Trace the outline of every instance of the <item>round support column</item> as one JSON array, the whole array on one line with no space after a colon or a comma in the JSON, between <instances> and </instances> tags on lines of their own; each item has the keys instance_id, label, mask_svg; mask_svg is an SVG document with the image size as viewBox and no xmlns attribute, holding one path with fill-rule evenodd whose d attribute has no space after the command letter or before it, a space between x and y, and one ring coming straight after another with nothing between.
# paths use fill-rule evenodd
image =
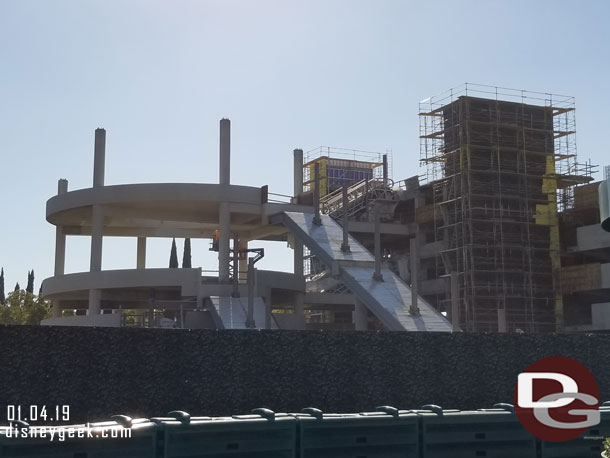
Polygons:
<instances>
[{"instance_id":1,"label":"round support column","mask_svg":"<svg viewBox=\"0 0 610 458\"><path fill-rule=\"evenodd\" d=\"M66 236L63 231L63 226L57 225L56 228L55 261L54 270L54 276L62 275L64 274L65 262ZM64 179L60 179L58 182L58 195L66 193L68 189L68 181Z\"/></svg>"},{"instance_id":2,"label":"round support column","mask_svg":"<svg viewBox=\"0 0 610 458\"><path fill-rule=\"evenodd\" d=\"M219 220L220 224L219 231L219 282L224 284L230 281L229 275L230 267L230 213L229 204L226 202L221 202L219 208Z\"/></svg>"},{"instance_id":3,"label":"round support column","mask_svg":"<svg viewBox=\"0 0 610 458\"><path fill-rule=\"evenodd\" d=\"M146 244L147 240L146 237L137 237L137 269L145 269L146 259Z\"/></svg>"}]
</instances>

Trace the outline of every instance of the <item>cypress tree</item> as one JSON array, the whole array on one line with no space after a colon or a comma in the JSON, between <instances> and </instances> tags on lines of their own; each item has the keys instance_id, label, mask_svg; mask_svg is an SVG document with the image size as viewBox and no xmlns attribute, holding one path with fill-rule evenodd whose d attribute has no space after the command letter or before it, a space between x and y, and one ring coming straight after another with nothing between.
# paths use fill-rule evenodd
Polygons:
<instances>
[{"instance_id":1,"label":"cypress tree","mask_svg":"<svg viewBox=\"0 0 610 458\"><path fill-rule=\"evenodd\" d=\"M31 273L29 270L28 273L28 280L26 288L26 291L30 293L31 294L33 294L34 288L34 272L32 269Z\"/></svg>"},{"instance_id":2,"label":"cypress tree","mask_svg":"<svg viewBox=\"0 0 610 458\"><path fill-rule=\"evenodd\" d=\"M5 289L3 268L1 268L0 273L0 304L4 305L6 302Z\"/></svg>"},{"instance_id":3,"label":"cypress tree","mask_svg":"<svg viewBox=\"0 0 610 458\"><path fill-rule=\"evenodd\" d=\"M177 250L175 241L175 237L172 242L169 265L170 268L177 268L180 266L178 265Z\"/></svg>"},{"instance_id":4,"label":"cypress tree","mask_svg":"<svg viewBox=\"0 0 610 458\"><path fill-rule=\"evenodd\" d=\"M21 289L19 283L17 282L14 289L14 293L15 292L21 291L19 290Z\"/></svg>"},{"instance_id":5,"label":"cypress tree","mask_svg":"<svg viewBox=\"0 0 610 458\"><path fill-rule=\"evenodd\" d=\"M182 268L190 268L192 267L191 260L191 245L190 238L185 238L184 247L183 253Z\"/></svg>"}]
</instances>

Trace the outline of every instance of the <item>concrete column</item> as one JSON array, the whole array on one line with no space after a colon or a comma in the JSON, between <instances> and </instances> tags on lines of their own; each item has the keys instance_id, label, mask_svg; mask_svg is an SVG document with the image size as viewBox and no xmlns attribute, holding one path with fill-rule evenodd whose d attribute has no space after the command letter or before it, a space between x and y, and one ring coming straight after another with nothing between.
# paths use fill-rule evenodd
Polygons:
<instances>
[{"instance_id":1,"label":"concrete column","mask_svg":"<svg viewBox=\"0 0 610 458\"><path fill-rule=\"evenodd\" d=\"M233 271L231 280L232 282L233 288L231 296L235 298L240 298L239 287L239 251L238 253L239 245L239 238L236 234L233 238L233 251L232 255L233 267Z\"/></svg>"},{"instance_id":2,"label":"concrete column","mask_svg":"<svg viewBox=\"0 0 610 458\"><path fill-rule=\"evenodd\" d=\"M246 252L245 258L239 259L238 264L239 277L240 283L246 282L248 277L248 257ZM248 240L240 237L240 245L242 249L247 250L248 248Z\"/></svg>"},{"instance_id":3,"label":"concrete column","mask_svg":"<svg viewBox=\"0 0 610 458\"><path fill-rule=\"evenodd\" d=\"M104 129L98 128L95 132L94 157L93 187L99 187L104 186L105 172L105 154L106 132Z\"/></svg>"},{"instance_id":4,"label":"concrete column","mask_svg":"<svg viewBox=\"0 0 610 458\"><path fill-rule=\"evenodd\" d=\"M92 209L91 228L91 242L90 265L90 272L101 271L102 263L103 226L104 218L103 208L101 205L95 204Z\"/></svg>"},{"instance_id":5,"label":"concrete column","mask_svg":"<svg viewBox=\"0 0 610 458\"><path fill-rule=\"evenodd\" d=\"M300 276L304 276L304 256L303 243L295 237L294 243L293 248L294 246L294 251L293 255L294 265L293 270L295 275Z\"/></svg>"},{"instance_id":6,"label":"concrete column","mask_svg":"<svg viewBox=\"0 0 610 458\"><path fill-rule=\"evenodd\" d=\"M343 215L342 219L343 239L341 247L341 251L347 253L351 252L348 240L349 235L348 230L348 200L347 185L345 182L342 188L342 197Z\"/></svg>"},{"instance_id":7,"label":"concrete column","mask_svg":"<svg viewBox=\"0 0 610 458\"><path fill-rule=\"evenodd\" d=\"M383 166L382 170L383 174L383 183L384 187L388 187L388 165L387 154L384 154L383 157L383 163L382 161Z\"/></svg>"},{"instance_id":8,"label":"concrete column","mask_svg":"<svg viewBox=\"0 0 610 458\"><path fill-rule=\"evenodd\" d=\"M298 195L303 192L303 149L295 149L293 152L294 157L293 164L293 186L294 204L298 203ZM293 246L294 262L293 270L295 275L302 276L303 274L303 243L299 240L295 238Z\"/></svg>"},{"instance_id":9,"label":"concrete column","mask_svg":"<svg viewBox=\"0 0 610 458\"><path fill-rule=\"evenodd\" d=\"M450 277L451 304L451 311L450 318L452 325L454 331L459 331L459 297L458 276L457 272L451 272Z\"/></svg>"},{"instance_id":10,"label":"concrete column","mask_svg":"<svg viewBox=\"0 0 610 458\"><path fill-rule=\"evenodd\" d=\"M251 257L248 264L248 286L247 309L247 317L246 321L245 326L250 329L255 327L256 325L253 312L254 306L255 282L255 274L254 261Z\"/></svg>"},{"instance_id":11,"label":"concrete column","mask_svg":"<svg viewBox=\"0 0 610 458\"><path fill-rule=\"evenodd\" d=\"M56 276L64 274L65 266L65 260L66 238L65 234L63 232L63 226L56 226L56 235L55 258L54 275Z\"/></svg>"},{"instance_id":12,"label":"concrete column","mask_svg":"<svg viewBox=\"0 0 610 458\"><path fill-rule=\"evenodd\" d=\"M101 271L102 263L103 228L103 223L104 217L102 205L93 205L92 212L91 244L90 263L90 272L97 272ZM90 315L99 314L101 307L101 290L89 290L89 303L88 314Z\"/></svg>"},{"instance_id":13,"label":"concrete column","mask_svg":"<svg viewBox=\"0 0 610 458\"><path fill-rule=\"evenodd\" d=\"M228 202L221 202L219 208L219 283L229 283L230 243L230 211ZM230 119L220 119L219 163L219 183L226 186L230 186Z\"/></svg>"},{"instance_id":14,"label":"concrete column","mask_svg":"<svg viewBox=\"0 0 610 458\"><path fill-rule=\"evenodd\" d=\"M354 322L355 330L360 331L368 330L367 310L363 303L358 299L356 297L354 305L353 320Z\"/></svg>"},{"instance_id":15,"label":"concrete column","mask_svg":"<svg viewBox=\"0 0 610 458\"><path fill-rule=\"evenodd\" d=\"M219 171L219 183L222 185L230 185L230 120L222 118L220 122L220 148Z\"/></svg>"},{"instance_id":16,"label":"concrete column","mask_svg":"<svg viewBox=\"0 0 610 458\"><path fill-rule=\"evenodd\" d=\"M319 162L314 163L314 190L313 194L314 212L313 224L320 226L321 225L320 210L320 177Z\"/></svg>"},{"instance_id":17,"label":"concrete column","mask_svg":"<svg viewBox=\"0 0 610 458\"><path fill-rule=\"evenodd\" d=\"M293 167L293 187L293 196L296 198L294 203L298 203L296 199L303 191L303 149L295 149L293 152L294 156Z\"/></svg>"},{"instance_id":18,"label":"concrete column","mask_svg":"<svg viewBox=\"0 0 610 458\"><path fill-rule=\"evenodd\" d=\"M221 202L219 208L219 278L219 283L229 283L230 253L230 213L229 204L226 202Z\"/></svg>"},{"instance_id":19,"label":"concrete column","mask_svg":"<svg viewBox=\"0 0 610 458\"><path fill-rule=\"evenodd\" d=\"M63 227L58 225L56 228L56 235L55 258L54 275L56 276L64 274L65 266L65 256L66 240L66 236L63 232ZM58 195L66 193L68 189L68 181L64 179L60 179L58 182Z\"/></svg>"},{"instance_id":20,"label":"concrete column","mask_svg":"<svg viewBox=\"0 0 610 458\"><path fill-rule=\"evenodd\" d=\"M101 290L97 289L89 290L89 298L88 315L99 315L101 311Z\"/></svg>"},{"instance_id":21,"label":"concrete column","mask_svg":"<svg viewBox=\"0 0 610 458\"><path fill-rule=\"evenodd\" d=\"M375 268L373 278L376 281L383 281L383 277L381 273L381 244L380 225L380 221L379 206L374 211L374 246Z\"/></svg>"},{"instance_id":22,"label":"concrete column","mask_svg":"<svg viewBox=\"0 0 610 458\"><path fill-rule=\"evenodd\" d=\"M99 205L93 205L92 209L91 224L91 241L90 264L90 271L93 272L101 271L102 261L103 227L103 208ZM99 128L95 132L94 155L93 187L100 187L104 186L105 174L105 154L106 130ZM89 290L89 302L88 315L94 315L99 314L101 309L101 290Z\"/></svg>"},{"instance_id":23,"label":"concrete column","mask_svg":"<svg viewBox=\"0 0 610 458\"><path fill-rule=\"evenodd\" d=\"M419 266L418 245L417 238L412 238L410 241L410 258L411 264L410 269L411 285L411 293L412 303L410 309L410 313L413 315L419 315L418 300L418 274Z\"/></svg>"},{"instance_id":24,"label":"concrete column","mask_svg":"<svg viewBox=\"0 0 610 458\"><path fill-rule=\"evenodd\" d=\"M53 300L52 303L52 317L55 318L60 318L62 315L61 309L61 305L59 300Z\"/></svg>"},{"instance_id":25,"label":"concrete column","mask_svg":"<svg viewBox=\"0 0 610 458\"><path fill-rule=\"evenodd\" d=\"M137 237L137 269L145 269L146 259L146 244L147 240L146 237Z\"/></svg>"}]
</instances>

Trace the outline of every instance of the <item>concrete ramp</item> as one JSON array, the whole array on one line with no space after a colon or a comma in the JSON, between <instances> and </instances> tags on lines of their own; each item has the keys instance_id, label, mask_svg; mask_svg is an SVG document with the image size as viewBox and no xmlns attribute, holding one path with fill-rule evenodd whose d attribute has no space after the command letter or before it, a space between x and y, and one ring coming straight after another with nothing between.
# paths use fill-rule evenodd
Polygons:
<instances>
[{"instance_id":1,"label":"concrete ramp","mask_svg":"<svg viewBox=\"0 0 610 458\"><path fill-rule=\"evenodd\" d=\"M340 250L343 238L343 228L327 215L321 215L322 226L313 225L313 214L286 212L284 216L284 225L301 241L326 265L341 279L358 299L390 330L452 332L453 328L451 323L422 298L418 297L419 315L411 315L409 311L412 303L411 288L388 268L382 269L383 282L373 280L374 266L374 256L350 235L348 240L351 252L346 254Z\"/></svg>"},{"instance_id":2,"label":"concrete ramp","mask_svg":"<svg viewBox=\"0 0 610 458\"><path fill-rule=\"evenodd\" d=\"M209 297L210 311L218 329L247 329L246 324L247 317L248 297L243 297L237 298L212 296ZM265 329L266 305L261 297L254 297L254 320L256 329ZM271 329L279 329L272 315L271 320Z\"/></svg>"}]
</instances>

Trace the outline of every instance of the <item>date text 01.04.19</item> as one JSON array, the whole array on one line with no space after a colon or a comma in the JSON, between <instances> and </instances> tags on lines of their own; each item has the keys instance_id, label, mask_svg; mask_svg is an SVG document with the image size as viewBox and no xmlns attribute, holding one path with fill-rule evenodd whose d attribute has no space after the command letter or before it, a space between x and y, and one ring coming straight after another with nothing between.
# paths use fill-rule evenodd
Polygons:
<instances>
[{"instance_id":1,"label":"date text 01.04.19","mask_svg":"<svg viewBox=\"0 0 610 458\"><path fill-rule=\"evenodd\" d=\"M69 421L70 417L70 407L67 405L53 405L55 406L37 405L22 406L20 405L7 405L6 414L6 418L8 422L15 421L36 422L40 421L47 422L61 421L62 422Z\"/></svg>"}]
</instances>

